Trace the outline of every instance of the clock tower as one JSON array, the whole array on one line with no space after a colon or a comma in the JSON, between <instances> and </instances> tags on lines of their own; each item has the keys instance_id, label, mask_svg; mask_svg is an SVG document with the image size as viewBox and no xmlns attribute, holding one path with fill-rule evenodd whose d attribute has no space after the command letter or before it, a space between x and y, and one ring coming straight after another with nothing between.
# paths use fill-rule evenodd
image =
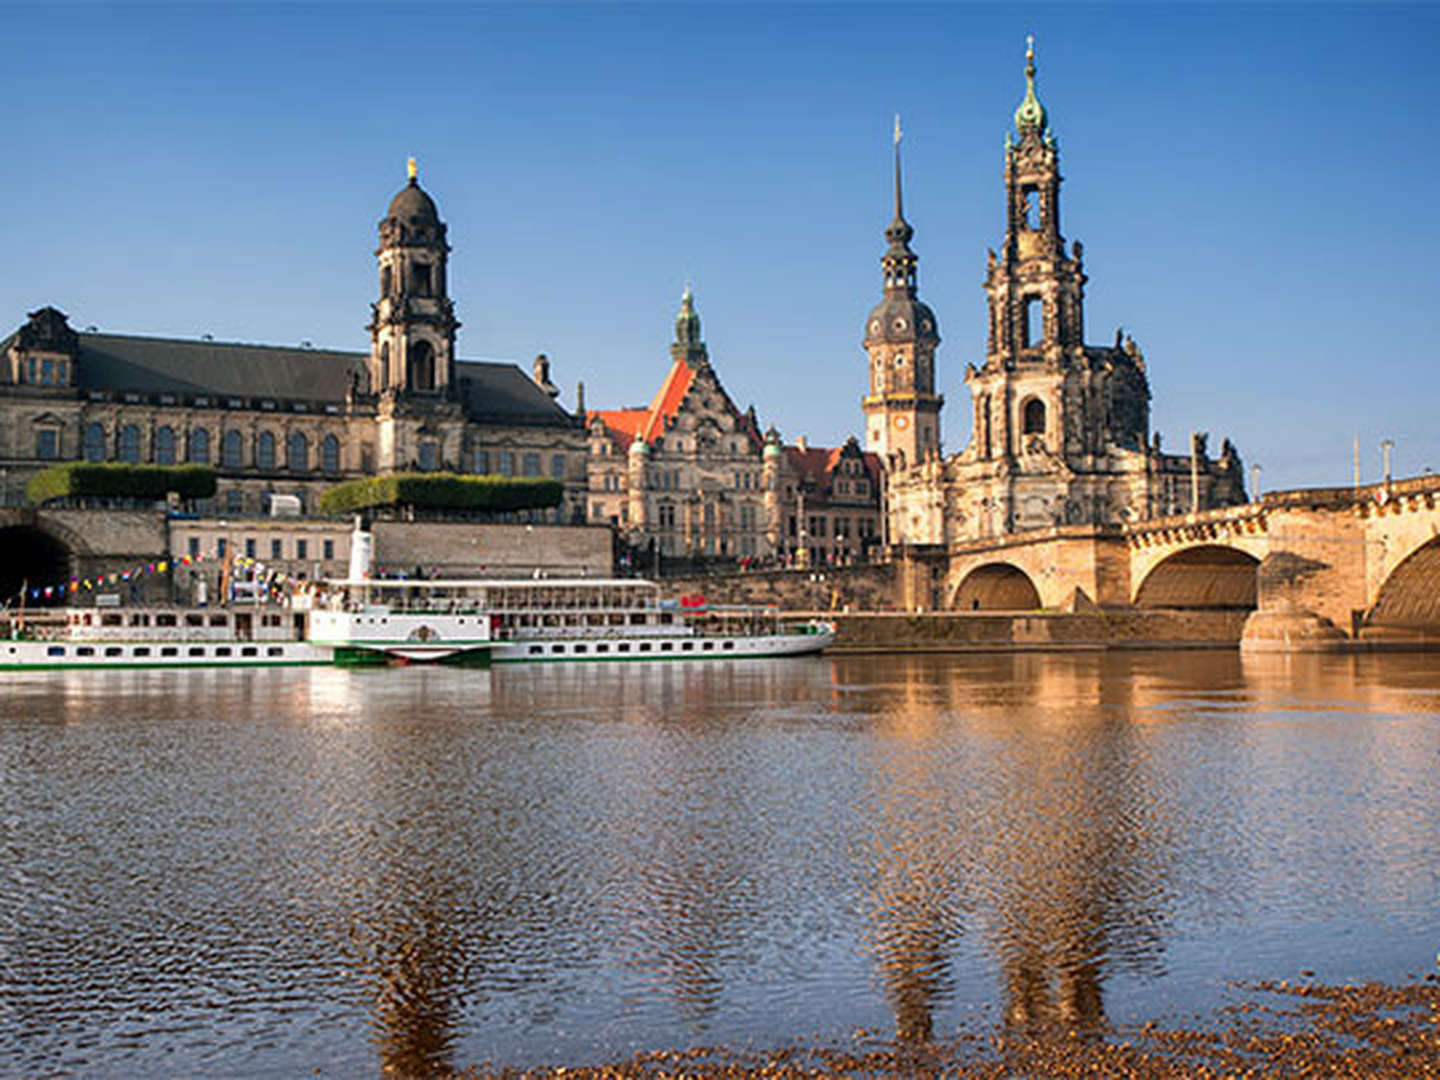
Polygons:
<instances>
[{"instance_id":1,"label":"clock tower","mask_svg":"<svg viewBox=\"0 0 1440 1080\"><path fill-rule=\"evenodd\" d=\"M883 293L881 301L868 315L864 339L869 365L868 391L862 402L866 418L866 449L878 455L892 472L912 466L940 453L940 411L944 399L935 393L935 351L940 341L934 312L917 298L917 257L909 244L915 232L903 215L900 147L901 133L898 115L895 128L894 218L884 233L889 245L882 259Z\"/></svg>"}]
</instances>

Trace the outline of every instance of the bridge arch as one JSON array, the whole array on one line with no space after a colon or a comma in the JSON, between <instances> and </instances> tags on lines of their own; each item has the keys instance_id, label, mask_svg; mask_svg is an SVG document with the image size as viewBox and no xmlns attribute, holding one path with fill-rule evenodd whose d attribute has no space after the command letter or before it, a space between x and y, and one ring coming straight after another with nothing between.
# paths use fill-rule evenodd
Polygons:
<instances>
[{"instance_id":1,"label":"bridge arch","mask_svg":"<svg viewBox=\"0 0 1440 1080\"><path fill-rule=\"evenodd\" d=\"M69 530L46 528L43 523L33 520L16 522L0 521L0 605L16 606L22 589L35 589L66 584L75 573L77 548L67 541ZM62 603L66 595L57 588L50 598L26 596L26 606L44 606Z\"/></svg>"},{"instance_id":2,"label":"bridge arch","mask_svg":"<svg viewBox=\"0 0 1440 1080\"><path fill-rule=\"evenodd\" d=\"M1215 544L1207 544L1183 549L1165 558L1149 570L1136 591L1134 602L1137 607L1154 608L1229 609L1235 610L1254 609L1257 605L1257 571L1260 560L1241 549Z\"/></svg>"},{"instance_id":3,"label":"bridge arch","mask_svg":"<svg viewBox=\"0 0 1440 1080\"><path fill-rule=\"evenodd\" d=\"M1365 620L1366 627L1383 626L1420 631L1440 632L1440 536L1422 544L1399 563L1386 578L1379 589L1376 600Z\"/></svg>"},{"instance_id":4,"label":"bridge arch","mask_svg":"<svg viewBox=\"0 0 1440 1080\"><path fill-rule=\"evenodd\" d=\"M1038 589L1026 572L1011 563L987 563L969 571L957 586L952 602L952 609L964 611L1032 611L1042 607Z\"/></svg>"}]
</instances>

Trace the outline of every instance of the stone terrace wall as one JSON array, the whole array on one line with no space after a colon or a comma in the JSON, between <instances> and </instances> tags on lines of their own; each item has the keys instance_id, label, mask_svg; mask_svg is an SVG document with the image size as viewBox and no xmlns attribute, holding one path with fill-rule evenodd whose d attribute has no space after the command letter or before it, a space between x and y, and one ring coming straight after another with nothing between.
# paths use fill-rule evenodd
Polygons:
<instances>
[{"instance_id":1,"label":"stone terrace wall","mask_svg":"<svg viewBox=\"0 0 1440 1080\"><path fill-rule=\"evenodd\" d=\"M831 651L968 651L1030 649L1209 647L1226 648L1237 647L1248 612L1125 610L1076 613L1005 614L993 613L923 614L842 614L830 616L837 625L837 639Z\"/></svg>"},{"instance_id":2,"label":"stone terrace wall","mask_svg":"<svg viewBox=\"0 0 1440 1080\"><path fill-rule=\"evenodd\" d=\"M787 611L896 611L896 572L893 563L812 570L768 570L716 575L673 577L661 579L666 595L699 594L713 604L776 605Z\"/></svg>"}]
</instances>

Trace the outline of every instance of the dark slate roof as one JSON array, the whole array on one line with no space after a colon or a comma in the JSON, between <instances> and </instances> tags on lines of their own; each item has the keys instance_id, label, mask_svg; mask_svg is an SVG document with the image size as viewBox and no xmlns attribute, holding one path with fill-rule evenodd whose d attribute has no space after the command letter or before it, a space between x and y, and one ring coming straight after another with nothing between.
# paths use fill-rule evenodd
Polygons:
<instances>
[{"instance_id":1,"label":"dark slate roof","mask_svg":"<svg viewBox=\"0 0 1440 1080\"><path fill-rule=\"evenodd\" d=\"M344 400L352 369L364 369L365 354L329 350L172 339L82 332L76 366L80 389L162 392L325 401Z\"/></svg>"},{"instance_id":2,"label":"dark slate roof","mask_svg":"<svg viewBox=\"0 0 1440 1080\"><path fill-rule=\"evenodd\" d=\"M78 383L81 390L118 391L330 402L343 402L350 386L351 371L363 371L367 354L358 352L82 332L77 360ZM457 361L460 396L467 417L515 424L576 425L581 422L563 409L514 363Z\"/></svg>"},{"instance_id":3,"label":"dark slate roof","mask_svg":"<svg viewBox=\"0 0 1440 1080\"><path fill-rule=\"evenodd\" d=\"M505 423L579 425L582 421L566 411L515 364L497 362L457 361L456 376L460 384L460 400L467 416L477 419L492 419Z\"/></svg>"}]
</instances>

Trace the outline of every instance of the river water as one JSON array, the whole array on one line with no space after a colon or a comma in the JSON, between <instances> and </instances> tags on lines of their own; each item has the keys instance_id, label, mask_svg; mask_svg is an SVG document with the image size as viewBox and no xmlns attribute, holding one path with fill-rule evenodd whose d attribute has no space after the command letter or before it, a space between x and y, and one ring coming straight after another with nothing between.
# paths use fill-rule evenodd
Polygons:
<instances>
[{"instance_id":1,"label":"river water","mask_svg":"<svg viewBox=\"0 0 1440 1080\"><path fill-rule=\"evenodd\" d=\"M600 1063L650 1048L927 1039L1018 1024L1108 1025L1189 1020L1224 999L1231 979L1399 980L1433 969L1440 933L1440 663L1432 655L1244 659L1226 651L955 656L885 656L679 664L7 674L0 719L0 1074L351 1075L447 1066Z\"/></svg>"}]
</instances>

